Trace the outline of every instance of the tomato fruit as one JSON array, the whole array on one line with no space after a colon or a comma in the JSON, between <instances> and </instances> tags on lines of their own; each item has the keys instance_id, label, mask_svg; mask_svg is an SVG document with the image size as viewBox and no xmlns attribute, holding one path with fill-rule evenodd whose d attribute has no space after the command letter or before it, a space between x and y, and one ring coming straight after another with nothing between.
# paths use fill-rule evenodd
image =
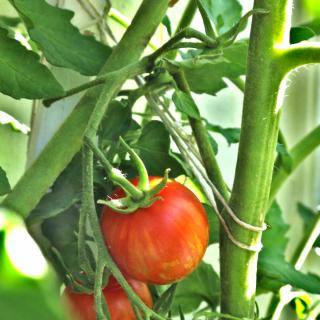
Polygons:
<instances>
[{"instance_id":1,"label":"tomato fruit","mask_svg":"<svg viewBox=\"0 0 320 320\"><path fill-rule=\"evenodd\" d=\"M111 320L135 320L136 318L129 299L125 292L112 275L107 286L102 290L107 303ZM70 305L72 313L73 313L76 320L95 320L96 316L94 300L93 294L74 293L68 287L64 293ZM138 296L144 301L147 306L152 307L153 305L151 294L146 284L133 279L127 279L129 283Z\"/></svg>"},{"instance_id":2,"label":"tomato fruit","mask_svg":"<svg viewBox=\"0 0 320 320\"><path fill-rule=\"evenodd\" d=\"M209 230L207 217L203 207L198 199L188 188L173 180L169 180L166 185L158 194L162 199L155 201L150 207L141 208L130 214L124 214L118 213L106 206L103 209L101 220L102 230L106 244L112 256L120 269L131 277L144 282L156 284L165 284L174 282L186 276L194 270L204 255L207 246ZM113 199L124 197L124 192L117 188L111 196ZM158 177L149 177L151 187L159 183L162 178ZM131 182L137 186L136 179Z\"/></svg>"}]
</instances>

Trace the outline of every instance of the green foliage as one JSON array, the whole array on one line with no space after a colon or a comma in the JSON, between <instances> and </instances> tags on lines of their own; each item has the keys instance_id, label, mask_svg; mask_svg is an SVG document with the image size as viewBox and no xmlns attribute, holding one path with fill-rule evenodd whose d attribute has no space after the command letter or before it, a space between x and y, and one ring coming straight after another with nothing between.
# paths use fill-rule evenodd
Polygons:
<instances>
[{"instance_id":1,"label":"green foliage","mask_svg":"<svg viewBox=\"0 0 320 320\"><path fill-rule=\"evenodd\" d=\"M184 173L184 171L181 165L177 160L170 152L170 139L169 134L165 128L162 122L156 121L149 121L143 129L141 135L136 143L134 147L139 150L139 154L142 159L143 160L150 175L155 175L162 176L166 168L171 168L171 172L170 172L172 176L178 176Z\"/></svg>"},{"instance_id":2,"label":"green foliage","mask_svg":"<svg viewBox=\"0 0 320 320\"><path fill-rule=\"evenodd\" d=\"M60 274L61 278L66 281L66 274L69 273L76 275L79 270L79 265L77 259L77 235L79 216L79 203L81 195L81 162L78 156L73 160L56 181L52 188L41 200L37 206L28 217L27 222L28 227L32 234L42 246L42 250L46 257L49 258ZM52 250L52 248L58 251L62 258L64 264L62 267L60 259Z\"/></svg>"},{"instance_id":3,"label":"green foliage","mask_svg":"<svg viewBox=\"0 0 320 320\"><path fill-rule=\"evenodd\" d=\"M223 78L235 79L242 75L244 75L246 71L248 41L239 41L217 52L215 50L215 55L206 55L211 52L193 51L189 52L189 53L182 62L175 62L184 72L190 87L193 92L198 93L205 93L214 95L221 90L227 87L227 85Z\"/></svg>"},{"instance_id":4,"label":"green foliage","mask_svg":"<svg viewBox=\"0 0 320 320\"><path fill-rule=\"evenodd\" d=\"M196 311L196 310L203 301L209 306L211 310L215 310L218 304L220 299L219 284L219 278L212 266L202 261L194 272L186 278L178 283L175 296L171 310L174 315L178 315L180 307L184 313L188 313Z\"/></svg>"},{"instance_id":5,"label":"green foliage","mask_svg":"<svg viewBox=\"0 0 320 320\"><path fill-rule=\"evenodd\" d=\"M7 177L6 172L0 167L0 196L2 196L10 192L11 190L10 184Z\"/></svg>"},{"instance_id":6,"label":"green foliage","mask_svg":"<svg viewBox=\"0 0 320 320\"><path fill-rule=\"evenodd\" d=\"M77 28L70 23L74 13L70 11L57 8L49 5L43 0L24 1L22 0L10 0L27 26L30 37L42 50L47 60L53 65L72 69L86 75L97 75L111 52L110 48L98 42L92 37L82 35Z\"/></svg>"},{"instance_id":7,"label":"green foliage","mask_svg":"<svg viewBox=\"0 0 320 320\"><path fill-rule=\"evenodd\" d=\"M82 187L81 160L79 153L72 161L59 177L51 189L41 200L37 206L31 213L26 221L30 232L40 245L42 250L45 255L53 264L61 279L67 282L72 278L78 279L81 277L78 256L78 238L79 212ZM96 171L96 178L98 181L95 185L96 194L97 199L106 197L107 192L105 189L101 188L100 180L104 180L99 175L99 171ZM91 251L87 247L87 252L93 264L93 259Z\"/></svg>"},{"instance_id":8,"label":"green foliage","mask_svg":"<svg viewBox=\"0 0 320 320\"><path fill-rule=\"evenodd\" d=\"M292 44L308 40L320 34L320 18L318 18L303 24L296 27L292 27L290 31L290 43Z\"/></svg>"},{"instance_id":9,"label":"green foliage","mask_svg":"<svg viewBox=\"0 0 320 320\"><path fill-rule=\"evenodd\" d=\"M208 15L214 24L219 34L222 34L227 31L236 24L241 17L242 8L240 4L237 0L199 0L206 11Z\"/></svg>"},{"instance_id":10,"label":"green foliage","mask_svg":"<svg viewBox=\"0 0 320 320\"><path fill-rule=\"evenodd\" d=\"M167 315L170 310L171 309L175 294L177 286L177 283L173 283L167 290L165 290L157 300L154 305L154 307L153 309L158 313L164 316Z\"/></svg>"},{"instance_id":11,"label":"green foliage","mask_svg":"<svg viewBox=\"0 0 320 320\"><path fill-rule=\"evenodd\" d=\"M172 100L179 111L194 119L200 119L200 115L198 109L198 108L194 101L190 95L179 90L176 90L172 96Z\"/></svg>"},{"instance_id":12,"label":"green foliage","mask_svg":"<svg viewBox=\"0 0 320 320\"><path fill-rule=\"evenodd\" d=\"M108 110L104 118L101 123L99 135L103 142L109 144L113 142L118 141L119 137L124 135L130 128L132 121L132 113L131 109L126 101L121 101L113 100L109 106Z\"/></svg>"},{"instance_id":13,"label":"green foliage","mask_svg":"<svg viewBox=\"0 0 320 320\"><path fill-rule=\"evenodd\" d=\"M276 291L283 285L288 284L311 293L320 293L320 277L314 275L304 274L301 272L296 270L293 265L285 261L285 257L284 255L288 240L285 235L289 227L285 223L281 217L282 213L278 204L274 203L267 215L267 221L271 228L264 232L262 239L264 247L259 256L258 269L258 283L260 291Z\"/></svg>"},{"instance_id":14,"label":"green foliage","mask_svg":"<svg viewBox=\"0 0 320 320\"><path fill-rule=\"evenodd\" d=\"M22 98L32 99L45 98L62 95L64 91L60 84L56 80L49 70L44 65L40 64L38 55L28 50L19 43L19 42L8 37L5 29L0 28L0 91L5 94L17 99Z\"/></svg>"},{"instance_id":15,"label":"green foliage","mask_svg":"<svg viewBox=\"0 0 320 320\"><path fill-rule=\"evenodd\" d=\"M229 145L236 143L238 143L240 139L240 128L224 128L219 125L214 125L210 123L207 122L206 126L208 130L213 132L221 134L226 140Z\"/></svg>"},{"instance_id":16,"label":"green foliage","mask_svg":"<svg viewBox=\"0 0 320 320\"><path fill-rule=\"evenodd\" d=\"M165 15L162 21L162 24L166 27L167 31L170 36L172 35L172 31L171 22L168 16L169 15Z\"/></svg>"},{"instance_id":17,"label":"green foliage","mask_svg":"<svg viewBox=\"0 0 320 320\"><path fill-rule=\"evenodd\" d=\"M301 203L297 203L297 208L301 218L302 218L306 232L311 229L318 218L319 213L313 210ZM316 247L320 247L320 236L318 236L318 237L314 243L313 246Z\"/></svg>"}]
</instances>

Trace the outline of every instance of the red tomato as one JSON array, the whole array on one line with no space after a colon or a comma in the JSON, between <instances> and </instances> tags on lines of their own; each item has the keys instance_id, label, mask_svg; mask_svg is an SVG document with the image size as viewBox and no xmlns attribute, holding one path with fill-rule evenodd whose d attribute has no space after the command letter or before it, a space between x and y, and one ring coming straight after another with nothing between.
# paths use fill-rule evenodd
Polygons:
<instances>
[{"instance_id":1,"label":"red tomato","mask_svg":"<svg viewBox=\"0 0 320 320\"><path fill-rule=\"evenodd\" d=\"M194 270L204 255L207 246L209 233L207 217L203 207L200 202L190 190L178 182L170 180L158 195L163 199L155 201L149 208L141 208L130 214L123 214L115 212L105 206L103 210L101 225L105 240L112 256L120 269L130 276L144 282L156 284L165 284L174 282L186 276ZM122 198L125 194L120 188L113 193L112 198ZM157 177L150 177L150 184L155 185L163 178ZM133 184L137 185L137 180L133 180Z\"/></svg>"},{"instance_id":2,"label":"red tomato","mask_svg":"<svg viewBox=\"0 0 320 320\"><path fill-rule=\"evenodd\" d=\"M130 302L125 292L117 282L113 276L111 276L108 283L107 287L103 290L103 294L106 300L110 314L111 320L135 320L136 318ZM76 293L67 288L64 293L71 307L71 310L77 320L96 320L96 315L93 295L83 294ZM146 284L133 279L127 279L131 286L140 298L144 301L147 306L152 307L153 305L151 294Z\"/></svg>"}]
</instances>

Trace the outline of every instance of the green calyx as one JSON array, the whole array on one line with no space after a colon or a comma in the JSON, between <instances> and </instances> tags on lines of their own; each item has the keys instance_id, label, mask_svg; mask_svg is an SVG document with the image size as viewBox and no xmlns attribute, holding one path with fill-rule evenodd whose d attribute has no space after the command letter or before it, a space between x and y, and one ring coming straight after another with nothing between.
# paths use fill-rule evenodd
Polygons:
<instances>
[{"instance_id":1,"label":"green calyx","mask_svg":"<svg viewBox=\"0 0 320 320\"><path fill-rule=\"evenodd\" d=\"M143 208L150 207L156 200L162 200L162 198L156 195L167 185L170 169L165 170L163 179L158 184L151 188L150 187L148 173L142 160L134 150L120 137L120 142L121 144L129 154L137 169L139 174L139 181L137 186L135 186L127 179L125 177L119 169L114 168L106 158L102 152L90 138L85 138L86 142L103 166L110 180L123 189L126 195L122 198L118 199L102 200L98 200L99 205L100 204L106 205L114 211L124 214L129 214L135 211L139 208Z\"/></svg>"}]
</instances>

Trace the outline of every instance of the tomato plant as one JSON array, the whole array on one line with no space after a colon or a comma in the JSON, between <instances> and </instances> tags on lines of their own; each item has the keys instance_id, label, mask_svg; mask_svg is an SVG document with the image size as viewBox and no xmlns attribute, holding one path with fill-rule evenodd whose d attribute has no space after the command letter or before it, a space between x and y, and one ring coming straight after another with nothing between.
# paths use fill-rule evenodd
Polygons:
<instances>
[{"instance_id":1,"label":"tomato plant","mask_svg":"<svg viewBox=\"0 0 320 320\"><path fill-rule=\"evenodd\" d=\"M135 313L125 292L113 276L110 276L107 286L102 291L106 301L110 315L111 320L132 320L136 319ZM96 320L96 315L93 294L77 293L72 291L68 288L66 288L64 295L70 305L72 313L76 320ZM146 284L133 279L128 279L129 284L147 306L152 307L153 303L150 292Z\"/></svg>"},{"instance_id":2,"label":"tomato plant","mask_svg":"<svg viewBox=\"0 0 320 320\"><path fill-rule=\"evenodd\" d=\"M318 116L316 76L300 66L320 63L320 44L311 40L320 33L319 13L314 1L290 0L117 0L8 0L0 3L0 131L13 139L0 138L0 186L1 206L7 210L0 214L0 274L4 272L2 260L20 264L11 235L20 235L8 229L7 216L14 212L23 219L27 229L59 277L53 289L57 301L62 283L82 294L66 293L78 308L100 320L107 318L101 298L102 289L113 315L113 297L125 305L130 317L134 315L128 301L147 320L167 320L173 317L200 319L224 318L253 320L259 318L256 296L266 292L274 294L271 301L258 302L264 318L279 320L284 308L294 304L298 318L313 319L320 314L319 299L309 294L320 294L320 276L308 274L300 270L313 247L319 247L320 220L317 208L315 167L290 180L290 188L304 191L278 198L278 191L306 158L320 145L320 128ZM9 306L29 295L23 290L16 290L17 299L13 299L5 285L13 281L0 276L0 311L5 310L1 318L20 320L24 313ZM132 281L141 281L153 291L154 307L132 288ZM311 79L290 90L291 71L302 68ZM61 314L54 315L54 307L49 302L30 319L43 319L48 307L51 320L66 320ZM302 222L303 235L287 239L286 231ZM176 181L182 177L196 188L202 203L183 185ZM23 118L15 119L16 113L27 105ZM108 286L103 288L106 274L113 274ZM2 6L8 6L8 16L2 15ZM24 124L30 117L30 129ZM121 287L112 285L115 278ZM40 295L38 288L31 297ZM301 109L307 101L313 104ZM17 154L22 156L17 167ZM305 1L306 11L300 10ZM126 276L137 279L127 281Z\"/></svg>"},{"instance_id":3,"label":"tomato plant","mask_svg":"<svg viewBox=\"0 0 320 320\"><path fill-rule=\"evenodd\" d=\"M197 197L187 188L171 179L166 185L156 196L160 198L149 207L139 209L129 215L117 213L108 207L104 207L101 221L104 237L111 254L121 269L130 276L145 282L157 284L164 284L176 281L186 276L194 270L204 255L208 242L208 223L205 211ZM124 197L123 190L117 189L113 192L112 197L119 198ZM158 177L150 177L151 186L156 184L162 179ZM138 184L136 179L133 184Z\"/></svg>"}]
</instances>

